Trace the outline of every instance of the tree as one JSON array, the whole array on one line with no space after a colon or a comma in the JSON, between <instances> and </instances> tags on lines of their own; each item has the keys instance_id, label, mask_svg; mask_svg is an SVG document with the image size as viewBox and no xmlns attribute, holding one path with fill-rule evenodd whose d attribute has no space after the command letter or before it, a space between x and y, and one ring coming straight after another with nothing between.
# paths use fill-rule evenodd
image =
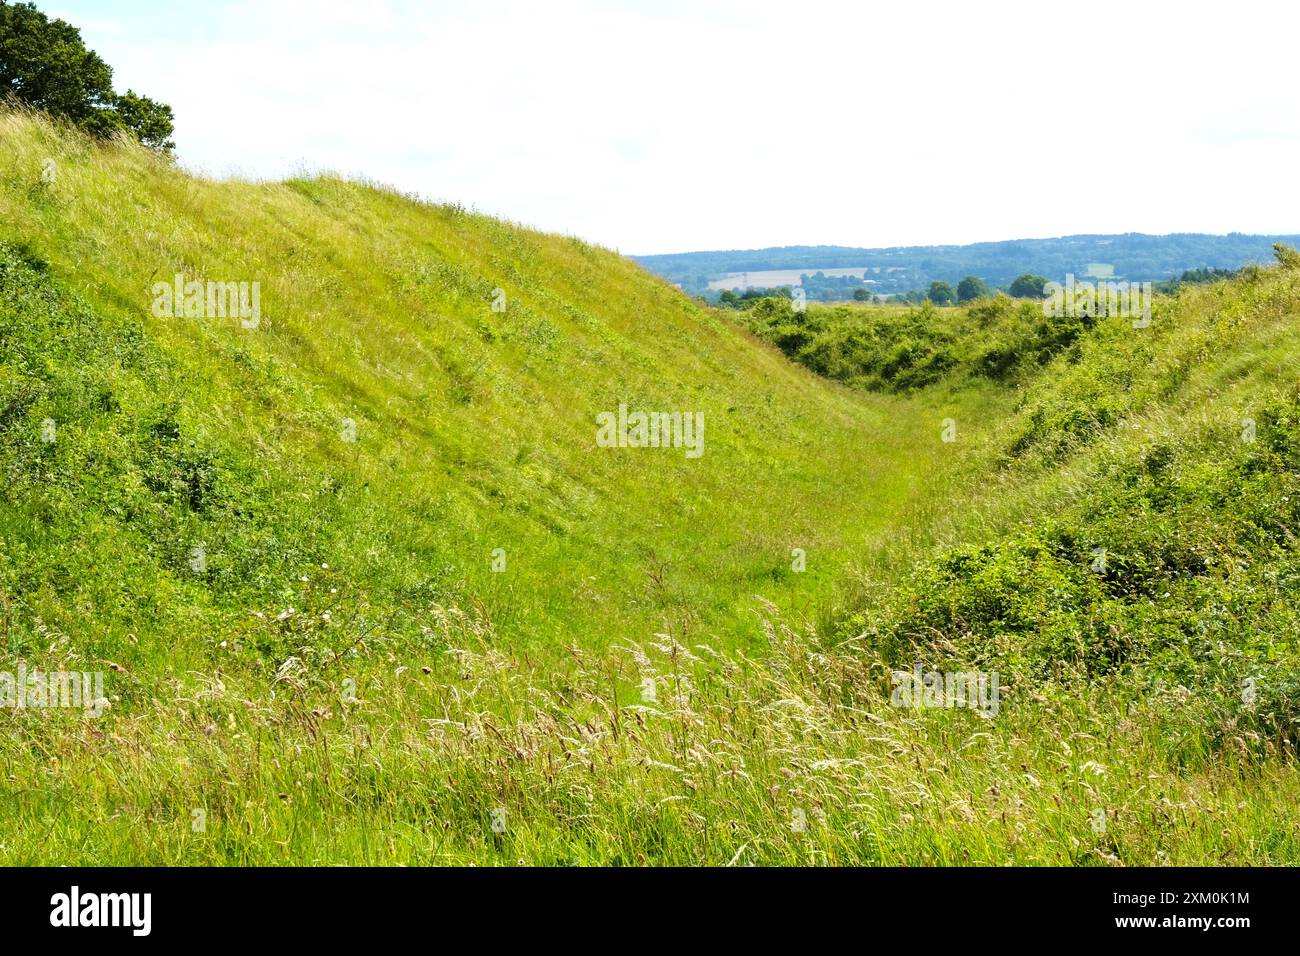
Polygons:
<instances>
[{"instance_id":1,"label":"tree","mask_svg":"<svg viewBox=\"0 0 1300 956\"><path fill-rule=\"evenodd\" d=\"M949 283L941 281L936 281L931 283L928 291L926 297L929 301L937 305L948 305L955 301L955 294L953 288Z\"/></svg>"},{"instance_id":2,"label":"tree","mask_svg":"<svg viewBox=\"0 0 1300 956\"><path fill-rule=\"evenodd\" d=\"M129 90L115 99L116 110L125 128L132 132L143 145L159 151L170 152L176 145L170 138L174 128L174 115L171 107Z\"/></svg>"},{"instance_id":3,"label":"tree","mask_svg":"<svg viewBox=\"0 0 1300 956\"><path fill-rule=\"evenodd\" d=\"M0 0L0 98L10 97L68 121L93 135L108 137L121 130L129 131L148 147L164 152L172 150L173 115L170 107L129 91L120 97L112 90L112 70L99 56L85 47L78 29L59 19L51 20L31 3L10 3Z\"/></svg>"},{"instance_id":4,"label":"tree","mask_svg":"<svg viewBox=\"0 0 1300 956\"><path fill-rule=\"evenodd\" d=\"M1008 291L1011 297L1041 299L1045 297L1045 287L1048 281L1045 277L1030 274L1021 274L1011 284Z\"/></svg>"},{"instance_id":5,"label":"tree","mask_svg":"<svg viewBox=\"0 0 1300 956\"><path fill-rule=\"evenodd\" d=\"M988 296L991 292L981 278L974 276L967 276L960 281L957 288L957 302L964 303Z\"/></svg>"},{"instance_id":6,"label":"tree","mask_svg":"<svg viewBox=\"0 0 1300 956\"><path fill-rule=\"evenodd\" d=\"M853 295L853 299L857 301L870 301L872 297L871 292L865 288L859 288L854 290Z\"/></svg>"}]
</instances>

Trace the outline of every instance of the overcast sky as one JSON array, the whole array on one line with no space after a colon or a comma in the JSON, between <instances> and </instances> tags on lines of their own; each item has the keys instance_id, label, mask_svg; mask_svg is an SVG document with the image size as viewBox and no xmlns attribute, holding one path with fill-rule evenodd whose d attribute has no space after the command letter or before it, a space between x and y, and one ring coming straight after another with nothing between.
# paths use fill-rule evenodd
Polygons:
<instances>
[{"instance_id":1,"label":"overcast sky","mask_svg":"<svg viewBox=\"0 0 1300 956\"><path fill-rule=\"evenodd\" d=\"M869 246L965 242L1088 232L1300 232L1300 114L1295 49L1300 7L1291 2L1073 3L791 2L442 2L346 0L35 0L45 12L68 19L115 69L115 84L170 103L176 111L178 155L185 165L209 174L277 178L305 170L334 169L636 254L815 243Z\"/></svg>"}]
</instances>

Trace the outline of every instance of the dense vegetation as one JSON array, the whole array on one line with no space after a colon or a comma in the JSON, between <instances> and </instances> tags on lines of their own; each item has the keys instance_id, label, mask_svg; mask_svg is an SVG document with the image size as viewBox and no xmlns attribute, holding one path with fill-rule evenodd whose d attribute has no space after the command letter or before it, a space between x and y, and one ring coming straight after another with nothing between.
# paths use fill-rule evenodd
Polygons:
<instances>
[{"instance_id":1,"label":"dense vegetation","mask_svg":"<svg viewBox=\"0 0 1300 956\"><path fill-rule=\"evenodd\" d=\"M1300 738L1300 646L1296 625L1300 554L1293 531L1300 513L1300 390L1295 386L1296 353L1284 342L1296 319L1300 264L1294 251L1280 248L1281 268L1160 305L1157 330L1134 330L1124 319L1102 319L1031 381L991 447L1000 474L1034 476L1051 488L1052 510L1027 516L990 539L956 548L924 563L874 611L861 611L841 628L845 635L866 634L887 658L980 662L1026 686L1115 683L1137 700L1161 701L1168 749L1191 762L1221 760L1226 749L1268 754L1293 763Z\"/></svg>"},{"instance_id":2,"label":"dense vegetation","mask_svg":"<svg viewBox=\"0 0 1300 956\"><path fill-rule=\"evenodd\" d=\"M709 310L605 249L331 178L255 184L194 179L139 145L94 140L20 112L0 116L0 596L6 658L50 669L106 670L107 714L0 709L0 860L15 863L1295 863L1300 857L1296 740L1297 400L1298 257L1158 300L1149 329L1118 318L1046 321L1039 303L996 298L957 308L809 307L763 298L742 311ZM705 412L706 454L594 447L594 415L620 405ZM999 713L891 707L890 669L924 666L1000 672ZM150 308L151 283L175 275L261 283L263 321L162 317Z\"/></svg>"},{"instance_id":3,"label":"dense vegetation","mask_svg":"<svg viewBox=\"0 0 1300 956\"><path fill-rule=\"evenodd\" d=\"M976 302L964 309L939 309L927 301L919 306L809 306L802 310L789 300L779 297L755 299L741 314L750 329L794 360L823 376L871 391L905 391L970 376L1007 383L1027 372L1037 371L1091 327L1095 320L1089 316L1048 318L1039 302L1017 301L1001 295Z\"/></svg>"}]
</instances>

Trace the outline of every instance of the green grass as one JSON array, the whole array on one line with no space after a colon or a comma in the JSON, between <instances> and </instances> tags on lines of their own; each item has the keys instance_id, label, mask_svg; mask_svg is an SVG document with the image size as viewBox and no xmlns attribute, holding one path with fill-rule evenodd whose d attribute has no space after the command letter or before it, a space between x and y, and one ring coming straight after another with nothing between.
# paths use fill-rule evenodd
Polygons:
<instances>
[{"instance_id":1,"label":"green grass","mask_svg":"<svg viewBox=\"0 0 1300 956\"><path fill-rule=\"evenodd\" d=\"M1297 271L1279 267L1161 301L1151 330L1108 319L1064 331L996 301L957 311L811 310L815 350L791 349L774 330L792 317L747 315L744 329L607 250L331 177L271 184L203 181L126 144L102 147L26 114L0 114L0 612L7 669L104 670L111 708L96 720L68 711L0 710L0 861L8 863L470 863L657 864L1278 863L1298 860L1290 521L1294 470ZM889 670L913 663L998 670L1005 678L998 716L890 707ZM151 284L173 276L261 283L262 323L151 315ZM597 448L595 415L618 408L704 412L706 450ZM1244 674L1260 675L1258 702L1244 709L1237 690ZM1095 546L1116 557L1107 576L1088 568ZM1259 422L1256 443L1233 440L1247 414Z\"/></svg>"}]
</instances>

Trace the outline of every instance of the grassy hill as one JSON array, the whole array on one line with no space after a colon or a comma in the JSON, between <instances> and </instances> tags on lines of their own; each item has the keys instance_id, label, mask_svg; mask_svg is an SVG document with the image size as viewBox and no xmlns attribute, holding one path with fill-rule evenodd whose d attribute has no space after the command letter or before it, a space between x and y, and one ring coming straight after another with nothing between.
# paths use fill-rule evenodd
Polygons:
<instances>
[{"instance_id":1,"label":"grassy hill","mask_svg":"<svg viewBox=\"0 0 1300 956\"><path fill-rule=\"evenodd\" d=\"M0 860L9 863L1254 863L1298 860L1293 600L1296 412L1294 327L1300 271L1288 263L1159 302L1151 329L1105 318L1045 347L1021 314L987 305L908 325L916 356L947 355L905 382L841 349L837 366L802 368L765 339L604 249L331 177L276 183L207 182L130 145L100 146L25 114L0 117L0 596L7 666L105 672L106 713L0 709ZM999 714L890 707L890 668L997 668L1004 693ZM598 447L596 416L619 408L704 414L705 449ZM155 282L185 279L260 283L260 320L154 315ZM839 317L831 334L879 345L889 328L854 334ZM984 374L989 342L1012 351L999 375Z\"/></svg>"}]
</instances>

